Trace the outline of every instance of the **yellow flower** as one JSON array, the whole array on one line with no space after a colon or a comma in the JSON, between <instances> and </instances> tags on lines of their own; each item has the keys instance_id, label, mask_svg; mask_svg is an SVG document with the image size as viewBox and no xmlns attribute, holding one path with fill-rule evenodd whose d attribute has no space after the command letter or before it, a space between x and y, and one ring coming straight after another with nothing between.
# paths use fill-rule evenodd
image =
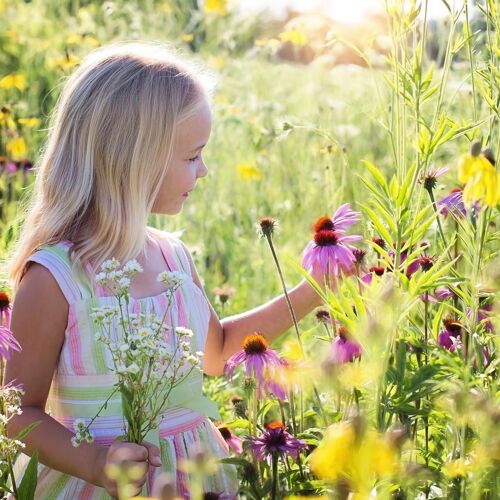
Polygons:
<instances>
[{"instance_id":1,"label":"yellow flower","mask_svg":"<svg viewBox=\"0 0 500 500\"><path fill-rule=\"evenodd\" d=\"M382 435L372 429L364 431L352 422L345 421L334 424L327 428L323 440L315 451L311 454L310 461L311 469L319 478L333 482L342 479L348 481L351 491L358 493L370 492L377 479L393 476L398 471L398 452L387 436Z\"/></svg>"},{"instance_id":2,"label":"yellow flower","mask_svg":"<svg viewBox=\"0 0 500 500\"><path fill-rule=\"evenodd\" d=\"M16 128L14 121L12 118L11 113L9 109L1 106L0 111L0 126L4 125L5 126L9 129L11 130L15 130Z\"/></svg>"},{"instance_id":3,"label":"yellow flower","mask_svg":"<svg viewBox=\"0 0 500 500\"><path fill-rule=\"evenodd\" d=\"M25 126L28 128L32 128L38 126L40 123L40 119L35 117L30 117L32 118L19 118L18 121L20 124Z\"/></svg>"},{"instance_id":4,"label":"yellow flower","mask_svg":"<svg viewBox=\"0 0 500 500\"><path fill-rule=\"evenodd\" d=\"M21 91L26 88L26 80L24 75L19 73L15 74L11 74L7 75L0 80L0 88L10 89L12 88L16 88Z\"/></svg>"},{"instance_id":5,"label":"yellow flower","mask_svg":"<svg viewBox=\"0 0 500 500\"><path fill-rule=\"evenodd\" d=\"M216 57L211 57L209 61L210 64L214 67L219 70L223 68L225 63L224 59L222 57L218 56Z\"/></svg>"},{"instance_id":6,"label":"yellow flower","mask_svg":"<svg viewBox=\"0 0 500 500\"><path fill-rule=\"evenodd\" d=\"M239 164L236 168L243 179L247 181L252 180L260 181L262 178L262 174L260 170L257 166L248 164Z\"/></svg>"},{"instance_id":7,"label":"yellow flower","mask_svg":"<svg viewBox=\"0 0 500 500\"><path fill-rule=\"evenodd\" d=\"M69 54L64 55L66 56L61 57L51 58L47 60L47 66L51 69L58 67L65 71L71 69L80 63L80 58L76 56Z\"/></svg>"},{"instance_id":8,"label":"yellow flower","mask_svg":"<svg viewBox=\"0 0 500 500\"><path fill-rule=\"evenodd\" d=\"M173 10L171 3L168 1L167 1L162 5L161 10L162 8L163 12L168 13L172 12Z\"/></svg>"},{"instance_id":9,"label":"yellow flower","mask_svg":"<svg viewBox=\"0 0 500 500\"><path fill-rule=\"evenodd\" d=\"M194 38L194 34L192 33L185 33L183 34L182 35L182 40L185 42L189 42L193 40Z\"/></svg>"},{"instance_id":10,"label":"yellow flower","mask_svg":"<svg viewBox=\"0 0 500 500\"><path fill-rule=\"evenodd\" d=\"M493 207L497 205L500 200L500 177L494 167L484 155L481 154L477 156L466 155L460 160L458 176L459 181L465 184L463 194L464 204L469 205L477 201L487 206Z\"/></svg>"},{"instance_id":11,"label":"yellow flower","mask_svg":"<svg viewBox=\"0 0 500 500\"><path fill-rule=\"evenodd\" d=\"M7 152L15 161L23 159L26 155L26 145L24 140L21 136L16 138L12 139L6 143L6 148Z\"/></svg>"},{"instance_id":12,"label":"yellow flower","mask_svg":"<svg viewBox=\"0 0 500 500\"><path fill-rule=\"evenodd\" d=\"M203 8L206 13L212 13L223 16L227 15L227 0L205 0L204 6Z\"/></svg>"},{"instance_id":13,"label":"yellow flower","mask_svg":"<svg viewBox=\"0 0 500 500\"><path fill-rule=\"evenodd\" d=\"M462 477L466 476L470 469L470 464L460 458L447 463L442 467L442 471L445 476L450 479L453 479L458 477Z\"/></svg>"},{"instance_id":14,"label":"yellow flower","mask_svg":"<svg viewBox=\"0 0 500 500\"><path fill-rule=\"evenodd\" d=\"M291 41L294 45L301 46L306 45L308 41L307 35L303 32L297 29L293 29L280 33L279 37L282 42Z\"/></svg>"}]
</instances>

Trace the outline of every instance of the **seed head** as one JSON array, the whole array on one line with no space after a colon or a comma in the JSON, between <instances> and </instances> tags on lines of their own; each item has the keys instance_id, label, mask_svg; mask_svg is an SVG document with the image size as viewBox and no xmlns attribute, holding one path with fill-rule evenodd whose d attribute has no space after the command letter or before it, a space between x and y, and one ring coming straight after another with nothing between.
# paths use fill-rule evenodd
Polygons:
<instances>
[{"instance_id":1,"label":"seed head","mask_svg":"<svg viewBox=\"0 0 500 500\"><path fill-rule=\"evenodd\" d=\"M314 240L317 246L331 246L336 245L338 241L338 237L336 232L332 230L319 230L314 235Z\"/></svg>"},{"instance_id":2,"label":"seed head","mask_svg":"<svg viewBox=\"0 0 500 500\"><path fill-rule=\"evenodd\" d=\"M279 223L277 220L271 217L262 217L258 220L257 227L257 231L260 237L264 237L271 238L275 230L277 230Z\"/></svg>"},{"instance_id":3,"label":"seed head","mask_svg":"<svg viewBox=\"0 0 500 500\"><path fill-rule=\"evenodd\" d=\"M470 155L474 157L478 157L480 155L482 144L481 146L481 141L477 140L476 140L472 142L470 149Z\"/></svg>"},{"instance_id":4,"label":"seed head","mask_svg":"<svg viewBox=\"0 0 500 500\"><path fill-rule=\"evenodd\" d=\"M488 148L486 148L481 151L481 153L494 167L496 163L495 158L495 157L492 150Z\"/></svg>"},{"instance_id":5,"label":"seed head","mask_svg":"<svg viewBox=\"0 0 500 500\"><path fill-rule=\"evenodd\" d=\"M323 230L334 230L334 224L331 218L330 218L326 216L321 216L323 217L318 218L314 225L314 231L317 232Z\"/></svg>"},{"instance_id":6,"label":"seed head","mask_svg":"<svg viewBox=\"0 0 500 500\"><path fill-rule=\"evenodd\" d=\"M261 335L257 333L253 333L255 334L248 335L244 340L242 345L242 349L248 354L262 354L268 348L268 344L265 338Z\"/></svg>"}]
</instances>

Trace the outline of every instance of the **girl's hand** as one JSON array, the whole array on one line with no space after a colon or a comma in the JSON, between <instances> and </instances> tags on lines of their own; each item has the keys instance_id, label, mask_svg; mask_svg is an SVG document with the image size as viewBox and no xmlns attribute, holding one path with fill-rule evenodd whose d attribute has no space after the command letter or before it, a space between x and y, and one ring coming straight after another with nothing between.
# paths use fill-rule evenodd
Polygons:
<instances>
[{"instance_id":1,"label":"girl's hand","mask_svg":"<svg viewBox=\"0 0 500 500\"><path fill-rule=\"evenodd\" d=\"M336 292L338 287L338 279L331 271L328 277L318 266L318 267L312 269L310 273L311 277L316 281L323 291L325 291L325 286L327 286L331 291Z\"/></svg>"},{"instance_id":2,"label":"girl's hand","mask_svg":"<svg viewBox=\"0 0 500 500\"><path fill-rule=\"evenodd\" d=\"M106 470L109 465L115 465L121 468L127 469L133 467L139 468L140 472L134 480L130 480L130 484L135 490L132 494L132 496L139 494L146 481L149 465L150 464L156 467L161 466L160 451L158 447L151 443L144 441L140 445L116 440L108 447L102 447L96 461L96 475L98 485L104 488L113 497L118 498L118 486L115 480L108 476Z\"/></svg>"}]
</instances>

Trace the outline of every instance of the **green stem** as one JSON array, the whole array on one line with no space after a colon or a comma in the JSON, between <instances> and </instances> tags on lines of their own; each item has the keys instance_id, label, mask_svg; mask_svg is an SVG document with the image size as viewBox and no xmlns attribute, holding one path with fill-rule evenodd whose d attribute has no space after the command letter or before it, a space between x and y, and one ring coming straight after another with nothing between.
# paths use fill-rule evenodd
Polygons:
<instances>
[{"instance_id":1,"label":"green stem","mask_svg":"<svg viewBox=\"0 0 500 500\"><path fill-rule=\"evenodd\" d=\"M277 498L278 484L278 455L277 453L273 453L272 458L272 500L276 500Z\"/></svg>"}]
</instances>

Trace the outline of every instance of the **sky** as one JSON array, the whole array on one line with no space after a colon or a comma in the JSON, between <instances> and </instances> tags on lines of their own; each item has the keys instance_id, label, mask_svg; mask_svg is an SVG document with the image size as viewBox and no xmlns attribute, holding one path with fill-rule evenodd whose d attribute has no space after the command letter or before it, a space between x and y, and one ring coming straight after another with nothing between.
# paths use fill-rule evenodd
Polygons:
<instances>
[{"instance_id":1,"label":"sky","mask_svg":"<svg viewBox=\"0 0 500 500\"><path fill-rule=\"evenodd\" d=\"M356 23L362 20L365 14L371 11L383 10L384 6L384 0L239 0L243 10L263 10L268 9L274 12L278 15L282 15L286 12L286 8L289 7L299 11L310 12L319 12L337 21L345 23ZM442 18L449 14L446 8L441 0L428 0L428 14L430 18ZM453 0L448 0L451 5Z\"/></svg>"}]
</instances>

